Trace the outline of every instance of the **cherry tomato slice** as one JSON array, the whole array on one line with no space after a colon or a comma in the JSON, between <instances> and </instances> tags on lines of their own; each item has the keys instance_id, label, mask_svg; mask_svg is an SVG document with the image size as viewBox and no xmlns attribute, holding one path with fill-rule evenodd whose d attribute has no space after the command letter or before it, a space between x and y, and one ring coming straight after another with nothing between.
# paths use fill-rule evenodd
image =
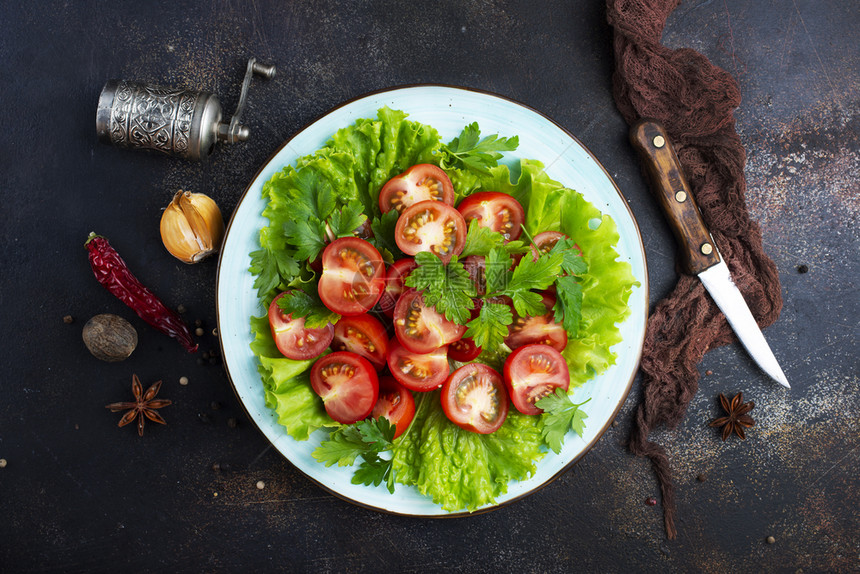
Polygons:
<instances>
[{"instance_id":1,"label":"cherry tomato slice","mask_svg":"<svg viewBox=\"0 0 860 574\"><path fill-rule=\"evenodd\" d=\"M369 417L378 398L379 385L375 368L364 358L351 352L333 352L317 360L311 368L310 379L312 388L323 400L326 411L333 420L346 424L350 424Z\"/></svg>"},{"instance_id":2,"label":"cherry tomato slice","mask_svg":"<svg viewBox=\"0 0 860 574\"><path fill-rule=\"evenodd\" d=\"M385 286L382 295L377 304L378 309L390 317L393 316L395 306L400 296L405 288L405 281L409 274L417 265L413 258L403 258L396 261L388 268L385 280Z\"/></svg>"},{"instance_id":3,"label":"cherry tomato slice","mask_svg":"<svg viewBox=\"0 0 860 574\"><path fill-rule=\"evenodd\" d=\"M429 353L440 347L454 342L460 339L468 328L459 325L447 319L433 308L425 306L420 292L413 289L409 289L402 294L395 307L394 316L394 332L401 345L411 352L422 354Z\"/></svg>"},{"instance_id":4,"label":"cherry tomato slice","mask_svg":"<svg viewBox=\"0 0 860 574\"><path fill-rule=\"evenodd\" d=\"M454 191L452 183L445 171L433 164L419 164L411 167L404 172L390 179L381 189L379 195L379 209L384 213L394 209L401 213L407 208L422 201L439 201L453 206L454 200Z\"/></svg>"},{"instance_id":5,"label":"cherry tomato slice","mask_svg":"<svg viewBox=\"0 0 860 574\"><path fill-rule=\"evenodd\" d=\"M383 289L385 268L381 255L370 242L354 237L346 237L334 241L325 248L322 257L323 270L318 285L319 294L322 301L331 311L346 316L364 314L372 308L380 297Z\"/></svg>"},{"instance_id":6,"label":"cherry tomato slice","mask_svg":"<svg viewBox=\"0 0 860 574\"><path fill-rule=\"evenodd\" d=\"M473 339L464 337L448 345L448 357L453 360L461 362L468 362L477 358L482 353L482 347L476 345ZM480 310L480 306L476 305L470 312L470 320L473 320L479 316ZM484 299L476 299L482 303Z\"/></svg>"},{"instance_id":7,"label":"cherry tomato slice","mask_svg":"<svg viewBox=\"0 0 860 574\"><path fill-rule=\"evenodd\" d=\"M283 313L278 304L284 293L280 293L272 302L269 307L268 314L269 323L273 338L278 349L285 357L295 360L305 360L314 358L320 355L330 344L334 335L334 327L330 324L320 328L305 328L305 318L293 319Z\"/></svg>"},{"instance_id":8,"label":"cherry tomato slice","mask_svg":"<svg viewBox=\"0 0 860 574\"><path fill-rule=\"evenodd\" d=\"M551 346L539 344L530 344L517 349L506 359L503 371L507 390L516 409L523 414L530 415L542 414L543 410L534 405L536 401L553 393L557 387L567 391L571 382L567 363L561 354Z\"/></svg>"},{"instance_id":9,"label":"cherry tomato slice","mask_svg":"<svg viewBox=\"0 0 860 574\"><path fill-rule=\"evenodd\" d=\"M413 255L424 251L435 253L446 265L453 255L459 255L464 248L467 225L461 214L451 206L437 201L424 201L413 205L404 210L397 221L395 228L395 243L406 255Z\"/></svg>"},{"instance_id":10,"label":"cherry tomato slice","mask_svg":"<svg viewBox=\"0 0 860 574\"><path fill-rule=\"evenodd\" d=\"M451 422L466 430L483 434L493 433L503 424L508 412L508 396L501 375L487 365L480 363L471 363L461 367L452 373L443 386L441 392L441 399L443 410Z\"/></svg>"},{"instance_id":11,"label":"cherry tomato slice","mask_svg":"<svg viewBox=\"0 0 860 574\"><path fill-rule=\"evenodd\" d=\"M522 205L508 194L499 192L488 192L475 193L465 198L458 206L458 210L463 216L468 225L475 218L481 226L501 233L505 241L516 240L521 234L525 215Z\"/></svg>"},{"instance_id":12,"label":"cherry tomato slice","mask_svg":"<svg viewBox=\"0 0 860 574\"><path fill-rule=\"evenodd\" d=\"M442 346L427 354L420 354L411 352L392 339L388 352L387 363L392 374L402 385L413 391L424 392L436 389L445 381L449 374L450 370L447 358L447 346Z\"/></svg>"},{"instance_id":13,"label":"cherry tomato slice","mask_svg":"<svg viewBox=\"0 0 860 574\"><path fill-rule=\"evenodd\" d=\"M411 392L399 383L391 376L384 376L379 379L379 393L377 402L372 411L371 416L375 419L385 417L390 423L396 427L394 438L398 437L408 428L415 414L415 403Z\"/></svg>"},{"instance_id":14,"label":"cherry tomato slice","mask_svg":"<svg viewBox=\"0 0 860 574\"><path fill-rule=\"evenodd\" d=\"M482 351L482 347L476 345L472 338L462 338L448 345L448 357L453 360L461 362L468 362L473 360L479 356Z\"/></svg>"},{"instance_id":15,"label":"cherry tomato slice","mask_svg":"<svg viewBox=\"0 0 860 574\"><path fill-rule=\"evenodd\" d=\"M512 350L530 344L541 344L550 345L558 351L562 351L566 347L568 338L567 333L562 324L555 322L553 307L556 300L554 296L547 292L543 292L543 303L548 312L543 315L532 317L520 317L514 309L513 321L509 328L509 335L504 341Z\"/></svg>"},{"instance_id":16,"label":"cherry tomato slice","mask_svg":"<svg viewBox=\"0 0 860 574\"><path fill-rule=\"evenodd\" d=\"M466 257L462 260L462 264L469 275L469 279L476 288L476 292L479 297L483 297L486 293L486 264L484 256L476 255L471 255Z\"/></svg>"},{"instance_id":17,"label":"cherry tomato slice","mask_svg":"<svg viewBox=\"0 0 860 574\"><path fill-rule=\"evenodd\" d=\"M533 258L536 262L540 255L548 253L553 249L560 239L568 237L560 232L552 231L546 231L538 234L533 238L533 244L530 246Z\"/></svg>"},{"instance_id":18,"label":"cherry tomato slice","mask_svg":"<svg viewBox=\"0 0 860 574\"><path fill-rule=\"evenodd\" d=\"M349 351L365 357L378 372L385 366L388 344L388 337L385 328L381 322L371 315L364 314L340 318L334 328L334 337L331 346L334 351Z\"/></svg>"}]
</instances>

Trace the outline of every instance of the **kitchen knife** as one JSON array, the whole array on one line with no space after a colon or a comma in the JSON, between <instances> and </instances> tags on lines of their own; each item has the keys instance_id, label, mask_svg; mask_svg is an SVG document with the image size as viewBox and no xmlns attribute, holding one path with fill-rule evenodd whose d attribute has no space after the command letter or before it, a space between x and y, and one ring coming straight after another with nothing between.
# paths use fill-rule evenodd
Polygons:
<instances>
[{"instance_id":1,"label":"kitchen knife","mask_svg":"<svg viewBox=\"0 0 860 574\"><path fill-rule=\"evenodd\" d=\"M684 267L690 273L698 276L748 352L765 373L786 388L790 388L788 381L744 300L703 221L677 157L664 128L656 122L646 119L640 121L631 128L630 135L631 142L643 159L652 182L653 189L667 217L681 248L680 253Z\"/></svg>"}]
</instances>

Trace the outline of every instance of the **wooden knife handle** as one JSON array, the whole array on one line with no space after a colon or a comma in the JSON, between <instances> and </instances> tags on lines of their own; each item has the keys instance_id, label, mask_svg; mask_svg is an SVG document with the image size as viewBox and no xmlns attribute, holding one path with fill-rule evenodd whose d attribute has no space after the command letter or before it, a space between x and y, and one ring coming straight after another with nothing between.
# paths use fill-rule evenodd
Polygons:
<instances>
[{"instance_id":1,"label":"wooden knife handle","mask_svg":"<svg viewBox=\"0 0 860 574\"><path fill-rule=\"evenodd\" d=\"M638 122L631 128L630 135L631 143L640 155L650 176L652 187L666 215L681 248L680 254L685 271L696 275L720 262L720 258L712 238L704 223L678 159L665 130L659 123L646 119Z\"/></svg>"}]
</instances>

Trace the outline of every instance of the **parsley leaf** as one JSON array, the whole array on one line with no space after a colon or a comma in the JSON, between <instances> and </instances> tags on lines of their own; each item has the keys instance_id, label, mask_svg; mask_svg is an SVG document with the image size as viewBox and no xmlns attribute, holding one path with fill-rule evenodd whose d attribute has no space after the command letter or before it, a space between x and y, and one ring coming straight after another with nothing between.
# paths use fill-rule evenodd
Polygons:
<instances>
[{"instance_id":1,"label":"parsley leaf","mask_svg":"<svg viewBox=\"0 0 860 574\"><path fill-rule=\"evenodd\" d=\"M509 305L498 303L491 303L485 301L478 316L466 324L468 328L464 336L472 338L475 344L488 351L496 350L508 335L508 327L513 321L513 315Z\"/></svg>"},{"instance_id":2,"label":"parsley leaf","mask_svg":"<svg viewBox=\"0 0 860 574\"><path fill-rule=\"evenodd\" d=\"M388 488L389 492L393 494L394 490L392 463L391 459L382 459L375 453L367 453L361 457L364 459L354 473L350 483L377 486L385 481Z\"/></svg>"},{"instance_id":3,"label":"parsley leaf","mask_svg":"<svg viewBox=\"0 0 860 574\"><path fill-rule=\"evenodd\" d=\"M516 253L528 251L530 249L521 241L516 240L505 243L502 234L487 227L481 226L477 219L472 219L469 224L463 251L460 255L460 259L472 255L486 256L492 248L504 245L505 250L510 253Z\"/></svg>"},{"instance_id":4,"label":"parsley leaf","mask_svg":"<svg viewBox=\"0 0 860 574\"><path fill-rule=\"evenodd\" d=\"M560 274L563 258L560 253L542 254L536 261L527 257L522 258L512 273L510 282L507 287L506 291L518 291L526 289L535 289L542 290L547 288Z\"/></svg>"},{"instance_id":5,"label":"parsley leaf","mask_svg":"<svg viewBox=\"0 0 860 574\"><path fill-rule=\"evenodd\" d=\"M502 137L495 134L480 138L480 130L476 121L464 127L460 135L447 144L442 146L442 152L448 156L449 162L443 161L443 168L467 167L482 173L489 173L490 168L498 166L498 160L502 158L502 151L513 151L517 149L519 141L517 135L510 138Z\"/></svg>"},{"instance_id":6,"label":"parsley leaf","mask_svg":"<svg viewBox=\"0 0 860 574\"><path fill-rule=\"evenodd\" d=\"M545 412L541 415L544 425L541 434L546 445L557 454L560 453L567 430L572 429L582 438L587 415L580 407L590 401L590 398L582 403L574 404L566 392L562 388L557 388L554 393L536 401L535 405Z\"/></svg>"},{"instance_id":7,"label":"parsley leaf","mask_svg":"<svg viewBox=\"0 0 860 574\"><path fill-rule=\"evenodd\" d=\"M582 275L586 273L588 269L588 265L583 258L577 245L571 238L563 237L553 247L550 253L561 253L563 258L561 268L564 273L571 275Z\"/></svg>"},{"instance_id":8,"label":"parsley leaf","mask_svg":"<svg viewBox=\"0 0 860 574\"><path fill-rule=\"evenodd\" d=\"M486 294L494 294L505 290L510 280L510 276L511 258L505 250L499 247L495 247L489 251L485 261Z\"/></svg>"},{"instance_id":9,"label":"parsley leaf","mask_svg":"<svg viewBox=\"0 0 860 574\"><path fill-rule=\"evenodd\" d=\"M328 440L324 441L313 451L312 456L318 461L323 463L328 467L336 463L340 466L352 466L360 455L362 460L351 479L351 483L377 486L385 481L389 492L394 493L394 476L391 459L382 459L379 454L392 448L392 443L396 429L384 416L378 419L367 419L351 425L345 425L332 432Z\"/></svg>"},{"instance_id":10,"label":"parsley leaf","mask_svg":"<svg viewBox=\"0 0 860 574\"><path fill-rule=\"evenodd\" d=\"M286 292L278 301L278 305L284 314L296 318L305 318L305 328L321 328L330 323L334 324L340 319L340 315L329 310L321 301L314 288L311 293L298 289Z\"/></svg>"},{"instance_id":11,"label":"parsley leaf","mask_svg":"<svg viewBox=\"0 0 860 574\"><path fill-rule=\"evenodd\" d=\"M395 239L395 229L399 214L396 210L392 209L380 217L373 218L371 222L371 229L374 235L370 241L382 254L384 250L392 254L392 259L394 260L406 257L397 245Z\"/></svg>"},{"instance_id":12,"label":"parsley leaf","mask_svg":"<svg viewBox=\"0 0 860 574\"><path fill-rule=\"evenodd\" d=\"M528 257L523 257L511 274L509 282L505 287L503 293L511 298L517 313L521 316L536 316L545 314L546 310L543 304L541 295L531 289L541 290L545 289L554 282L560 273L563 256L559 253L551 253L540 256L536 261Z\"/></svg>"},{"instance_id":13,"label":"parsley leaf","mask_svg":"<svg viewBox=\"0 0 860 574\"><path fill-rule=\"evenodd\" d=\"M323 463L328 467L336 464L340 466L348 466L353 465L357 457L367 451L368 447L363 440L361 434L355 425L345 425L331 433L328 440L322 441L312 454L316 460Z\"/></svg>"},{"instance_id":14,"label":"parsley leaf","mask_svg":"<svg viewBox=\"0 0 860 574\"><path fill-rule=\"evenodd\" d=\"M257 276L253 285L258 291L258 297L263 300L266 294L275 289L282 281L286 281L299 274L299 265L297 261L283 250L272 250L264 247L251 253L251 264L248 271Z\"/></svg>"},{"instance_id":15,"label":"parsley leaf","mask_svg":"<svg viewBox=\"0 0 860 574\"><path fill-rule=\"evenodd\" d=\"M297 219L284 222L283 226L283 230L289 244L296 248L294 257L299 260L314 260L326 246L326 224L315 217L310 217L306 219Z\"/></svg>"},{"instance_id":16,"label":"parsley leaf","mask_svg":"<svg viewBox=\"0 0 860 574\"><path fill-rule=\"evenodd\" d=\"M414 257L418 266L410 273L405 282L406 286L421 290L425 305L433 307L449 320L464 326L470 318L470 310L473 306L472 298L476 296L475 287L462 263L454 256L446 266L436 255L429 252L420 252Z\"/></svg>"},{"instance_id":17,"label":"parsley leaf","mask_svg":"<svg viewBox=\"0 0 860 574\"><path fill-rule=\"evenodd\" d=\"M334 211L329 220L329 227L332 234L337 238L353 236L355 231L366 221L367 217L363 212L364 208L361 202L357 200L351 201L339 211Z\"/></svg>"},{"instance_id":18,"label":"parsley leaf","mask_svg":"<svg viewBox=\"0 0 860 574\"><path fill-rule=\"evenodd\" d=\"M305 220L313 217L320 221L329 217L336 207L336 198L332 187L328 181L323 178L313 168L302 168L295 174L294 185L287 190L287 195L291 200L289 204L291 213L295 214L296 218Z\"/></svg>"},{"instance_id":19,"label":"parsley leaf","mask_svg":"<svg viewBox=\"0 0 860 574\"><path fill-rule=\"evenodd\" d=\"M562 323L570 338L575 338L578 334L582 316L582 308L583 290L581 284L572 276L562 276L557 279L556 284L556 302L554 306L554 321Z\"/></svg>"}]
</instances>

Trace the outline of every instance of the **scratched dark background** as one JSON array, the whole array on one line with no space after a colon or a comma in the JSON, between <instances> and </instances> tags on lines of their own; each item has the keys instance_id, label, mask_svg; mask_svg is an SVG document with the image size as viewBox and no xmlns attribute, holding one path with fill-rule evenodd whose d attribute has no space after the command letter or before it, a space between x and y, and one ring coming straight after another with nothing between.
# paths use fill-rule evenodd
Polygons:
<instances>
[{"instance_id":1,"label":"scratched dark background","mask_svg":"<svg viewBox=\"0 0 860 574\"><path fill-rule=\"evenodd\" d=\"M119 2L11 2L0 1L0 154L3 226L0 262L0 329L3 336L0 419L0 572L281 571L303 572L532 572L678 570L856 571L860 558L860 394L858 390L858 210L860 206L860 4L852 0L687 0L672 14L663 38L667 46L695 48L738 77L743 97L736 125L748 152L748 204L781 275L785 303L780 320L765 332L795 388L785 393L759 372L737 344L712 351L701 364L702 384L681 427L654 435L669 451L678 486L678 540L665 541L660 507L645 504L658 490L648 462L631 456L623 446L639 394L638 380L617 422L579 464L543 490L510 506L468 519L432 520L384 515L351 505L323 491L292 467L245 417L219 361L199 363L173 341L153 331L94 281L82 244L91 229L109 237L135 272L170 304L187 306L186 319L203 321L202 351L215 350L215 259L187 267L165 253L157 231L161 211L177 188L208 193L229 217L248 181L280 143L333 106L370 90L417 82L447 83L493 91L535 107L578 136L611 172L639 220L648 256L652 304L665 295L675 282L674 243L647 190L610 93L611 37L602 2L398 1ZM276 80L253 85L245 118L253 134L246 144L220 148L205 166L98 144L93 123L99 90L110 77L203 89L220 94L227 115L235 108L245 61L252 55L279 66ZM85 320L104 311L128 318L140 333L139 349L124 363L104 364L89 355L80 338ZM132 372L148 384L162 378L168 427L149 426L143 439L102 406L129 397ZM720 414L715 396L739 392L756 403L749 439L723 442L707 423ZM213 471L215 461L233 470Z\"/></svg>"}]
</instances>

